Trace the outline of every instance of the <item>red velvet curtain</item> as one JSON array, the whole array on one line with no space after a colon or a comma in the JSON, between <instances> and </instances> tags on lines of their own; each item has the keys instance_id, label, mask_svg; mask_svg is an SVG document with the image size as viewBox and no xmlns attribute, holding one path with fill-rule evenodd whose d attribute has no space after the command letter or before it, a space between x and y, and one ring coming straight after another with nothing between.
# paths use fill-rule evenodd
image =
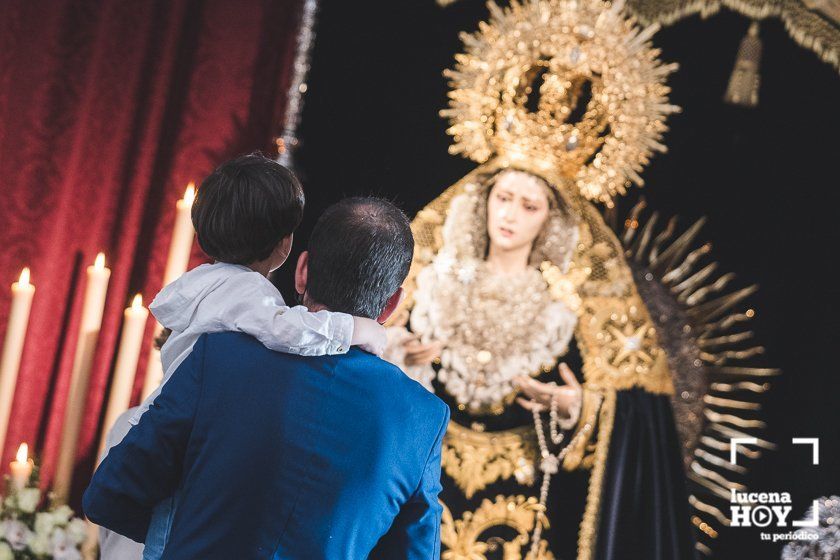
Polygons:
<instances>
[{"instance_id":1,"label":"red velvet curtain","mask_svg":"<svg viewBox=\"0 0 840 560\"><path fill-rule=\"evenodd\" d=\"M302 0L168 0L133 2L122 0L0 1L0 193L0 341L5 332L10 300L9 286L24 266L30 266L36 291L1 466L5 470L19 442L29 441L42 465L42 485L48 486L55 469L85 281L85 269L102 250L112 271L104 317L86 402L72 495L76 504L92 470L124 310L134 293L141 292L146 303L160 290L177 202L191 179L197 182L218 164L237 154L259 149L269 154L281 121L301 11ZM148 351L143 351L135 382L134 403L139 399ZM192 266L202 259L199 249L194 249ZM153 323L149 320L146 335L150 340Z\"/></svg>"}]
</instances>

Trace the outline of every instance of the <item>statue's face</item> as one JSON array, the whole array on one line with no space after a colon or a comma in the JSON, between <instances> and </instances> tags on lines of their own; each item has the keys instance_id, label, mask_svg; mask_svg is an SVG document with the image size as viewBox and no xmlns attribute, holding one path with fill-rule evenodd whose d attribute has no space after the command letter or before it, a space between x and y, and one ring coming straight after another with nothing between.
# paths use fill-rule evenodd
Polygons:
<instances>
[{"instance_id":1,"label":"statue's face","mask_svg":"<svg viewBox=\"0 0 840 560\"><path fill-rule=\"evenodd\" d=\"M542 182L532 175L517 171L507 171L500 174L489 194L487 210L487 228L490 244L506 251L515 250L524 247L531 247L544 226L549 213L548 195Z\"/></svg>"}]
</instances>

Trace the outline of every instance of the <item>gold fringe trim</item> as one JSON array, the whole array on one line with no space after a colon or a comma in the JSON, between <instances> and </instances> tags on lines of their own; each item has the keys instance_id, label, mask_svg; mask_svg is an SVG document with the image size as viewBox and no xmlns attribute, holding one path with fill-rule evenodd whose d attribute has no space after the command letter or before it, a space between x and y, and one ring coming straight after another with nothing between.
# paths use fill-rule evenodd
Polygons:
<instances>
[{"instance_id":1,"label":"gold fringe trim","mask_svg":"<svg viewBox=\"0 0 840 560\"><path fill-rule=\"evenodd\" d=\"M601 394L584 387L582 395L582 403L576 430L571 439L570 448L563 461L563 468L567 471L573 471L581 467L588 468L592 465L589 457L587 457L587 451L591 451L589 443L593 434L603 398ZM584 437L577 438L579 434L587 424L594 428Z\"/></svg>"},{"instance_id":2,"label":"gold fringe trim","mask_svg":"<svg viewBox=\"0 0 840 560\"><path fill-rule=\"evenodd\" d=\"M714 15L724 7L750 18L759 20L771 17L778 17L783 23L790 37L799 45L814 52L822 60L840 71L840 28L832 20L836 11L822 16L817 9L809 9L802 0L773 0L769 1L741 0L628 0L627 10L646 26L655 23L666 26L692 15L699 14L704 18ZM436 0L440 6L446 6L454 3L458 0Z\"/></svg>"},{"instance_id":3,"label":"gold fringe trim","mask_svg":"<svg viewBox=\"0 0 840 560\"><path fill-rule=\"evenodd\" d=\"M603 480L614 421L616 397L615 391L610 391L605 394L599 420L600 425L594 463L589 484L586 506L579 532L578 545L578 560L591 560L594 555L594 549L597 537L597 527L600 515L600 504L602 493Z\"/></svg>"},{"instance_id":4,"label":"gold fringe trim","mask_svg":"<svg viewBox=\"0 0 840 560\"><path fill-rule=\"evenodd\" d=\"M704 18L714 15L724 7L755 20L776 17L782 21L788 34L797 44L814 52L825 62L840 70L840 30L831 20L829 16L824 16L809 8L800 0L629 0L626 7L644 25L656 23L666 26L692 15L699 14Z\"/></svg>"}]
</instances>

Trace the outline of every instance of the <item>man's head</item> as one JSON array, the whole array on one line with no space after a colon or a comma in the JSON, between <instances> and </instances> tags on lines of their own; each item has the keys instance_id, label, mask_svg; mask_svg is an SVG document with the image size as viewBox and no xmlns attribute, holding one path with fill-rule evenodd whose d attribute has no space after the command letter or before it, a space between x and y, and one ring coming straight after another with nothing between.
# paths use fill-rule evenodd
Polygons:
<instances>
[{"instance_id":1,"label":"man's head","mask_svg":"<svg viewBox=\"0 0 840 560\"><path fill-rule=\"evenodd\" d=\"M200 246L209 256L218 261L236 264L251 265L264 262L268 269L279 267L290 251L293 231L300 225L304 206L304 194L300 183L293 173L278 163L258 154L250 154L233 159L221 165L205 179L198 190L192 209L192 218Z\"/></svg>"},{"instance_id":2,"label":"man's head","mask_svg":"<svg viewBox=\"0 0 840 560\"><path fill-rule=\"evenodd\" d=\"M414 243L409 222L404 213L390 202L376 198L348 198L329 207L318 220L310 238L308 251L301 255L295 277L296 290L304 296L304 304L311 307L325 307L331 310L384 321L398 304L402 294L401 285L407 276L413 255Z\"/></svg>"}]
</instances>

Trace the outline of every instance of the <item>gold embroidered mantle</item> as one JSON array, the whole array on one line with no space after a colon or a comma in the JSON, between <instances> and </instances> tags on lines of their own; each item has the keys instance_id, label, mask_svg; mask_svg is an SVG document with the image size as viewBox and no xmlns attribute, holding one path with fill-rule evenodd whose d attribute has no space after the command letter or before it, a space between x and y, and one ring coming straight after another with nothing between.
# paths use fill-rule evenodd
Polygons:
<instances>
[{"instance_id":1,"label":"gold embroidered mantle","mask_svg":"<svg viewBox=\"0 0 840 560\"><path fill-rule=\"evenodd\" d=\"M516 496L507 497L500 495L493 500L485 499L476 511L465 513L462 519L455 520L447 507L443 503L444 511L442 517L441 542L447 549L442 552L441 560L486 560L486 554L502 546L504 560L517 560L524 557L522 549L528 544L529 535L538 519L548 529L548 520L541 510L539 502L534 497ZM481 540L482 534L489 529L497 526L505 526L513 528L518 534L513 540L500 542L496 539ZM553 560L554 556L547 549L547 542L541 539L538 551L538 560Z\"/></svg>"},{"instance_id":2,"label":"gold embroidered mantle","mask_svg":"<svg viewBox=\"0 0 840 560\"><path fill-rule=\"evenodd\" d=\"M523 484L532 485L534 480L536 451L534 430L529 426L506 431L488 433L463 427L452 420L444 437L442 452L442 467L469 499L477 492L499 480L504 480L514 476Z\"/></svg>"}]
</instances>

